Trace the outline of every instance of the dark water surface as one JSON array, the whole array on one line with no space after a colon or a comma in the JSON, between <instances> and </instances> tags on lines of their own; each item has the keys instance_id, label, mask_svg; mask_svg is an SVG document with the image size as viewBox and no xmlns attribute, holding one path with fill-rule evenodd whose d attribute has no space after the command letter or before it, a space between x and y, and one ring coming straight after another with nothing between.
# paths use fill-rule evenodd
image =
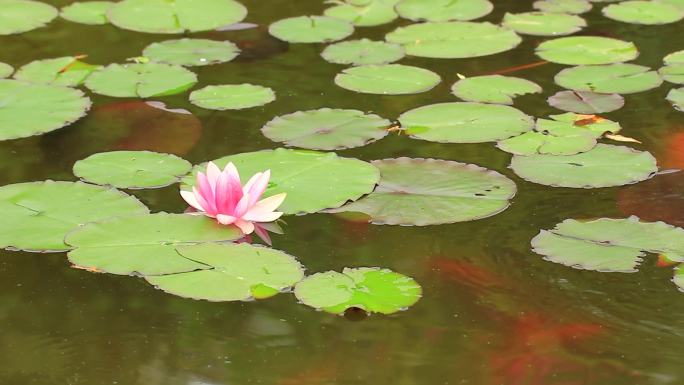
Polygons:
<instances>
[{"instance_id":1,"label":"dark water surface","mask_svg":"<svg viewBox=\"0 0 684 385\"><path fill-rule=\"evenodd\" d=\"M424 288L424 298L408 311L390 316L374 316L355 322L300 306L292 295L281 295L256 303L212 303L178 298L155 289L142 279L90 273L71 268L64 255L0 251L0 385L119 384L123 385L348 384L403 385L471 384L480 385L639 385L684 383L684 297L670 281L672 269L656 267L654 255L645 260L640 273L628 274L580 271L545 261L529 249L530 238L567 218L622 217L629 214L684 225L684 173L666 175L629 187L587 190L551 188L522 181L507 168L511 156L491 144L435 144L393 134L379 142L339 154L368 160L402 156L442 158L477 164L501 172L517 182L519 193L508 210L486 220L420 228L365 225L322 214L287 218L286 235L274 237L274 246L295 256L313 272L357 266L383 266L416 278ZM279 99L263 107L233 112L203 110L187 103L187 93L159 99L173 107L190 109L196 117L161 112L134 101L91 95L95 104L88 116L71 126L39 137L0 142L0 184L48 179L73 180L72 163L96 152L120 149L146 149L176 153L195 163L234 153L279 147L261 135L259 128L276 115L322 107L362 109L391 119L416 106L456 100L448 91L459 73L472 76L539 61L532 51L544 39L527 36L516 50L479 59L439 60L408 57L401 62L430 69L442 75L444 81L431 92L408 96L359 95L333 85L333 76L344 67L327 63L318 56L324 45L308 44L287 45L268 36L266 25L283 17L321 13L324 7L321 0L242 0L250 12L246 21L259 24L259 29L196 34L192 36L237 41L244 53L231 63L197 68L199 85L248 82L273 87ZM36 59L86 53L90 63L106 64L139 55L147 44L173 37L135 33L109 26L85 26L57 19L44 29L0 38L0 60L16 67ZM670 84L654 90L626 96L626 107L605 117L621 122L624 134L644 142L629 145L653 152L662 168L684 167L684 114L676 111L664 100ZM586 17L590 25L582 34L610 36L635 42L642 53L635 63L657 68L665 54L684 48L684 23L647 27L614 22L601 16L597 5ZM518 98L516 107L537 118L556 112L544 100L559 89L551 78L564 66L548 64L512 74L540 83L545 93ZM154 211L181 212L186 208L174 185L165 189L133 192ZM499 22L505 11L530 11L532 1L501 1L485 20ZM358 29L354 36L378 39L407 20L384 26ZM65 5L68 0L52 0L53 5Z\"/></svg>"}]
</instances>

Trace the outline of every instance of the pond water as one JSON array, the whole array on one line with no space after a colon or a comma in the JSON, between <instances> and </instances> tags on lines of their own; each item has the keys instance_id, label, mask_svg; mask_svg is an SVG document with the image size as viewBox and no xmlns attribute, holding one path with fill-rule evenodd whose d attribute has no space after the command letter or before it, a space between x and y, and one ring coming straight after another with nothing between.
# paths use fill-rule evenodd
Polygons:
<instances>
[{"instance_id":1,"label":"pond water","mask_svg":"<svg viewBox=\"0 0 684 385\"><path fill-rule=\"evenodd\" d=\"M508 176L519 188L508 210L487 219L426 227L372 225L325 213L285 217L284 235L273 235L273 247L297 257L310 273L360 266L382 266L414 278L423 288L423 298L410 309L390 315L336 316L297 304L293 295L280 295L262 301L217 303L180 298L155 289L142 279L108 274L95 274L71 267L63 253L0 252L0 384L111 384L134 385L322 384L625 385L676 384L684 382L684 296L671 281L672 268L659 267L653 254L647 256L636 274L606 273L574 269L546 261L531 250L530 239L566 219L623 218L634 214L646 220L684 225L684 173L671 173L629 186L594 189L554 188L524 181L509 169L511 155L488 143L466 144L433 143L394 133L363 147L338 151L341 156L370 160L403 157L444 159L476 164ZM259 129L275 116L323 107L359 109L392 119L415 107L458 100L448 90L460 77L482 75L539 62L533 49L546 38L526 35L517 49L478 58L445 60L406 56L400 63L432 70L443 78L436 88L419 94L387 96L357 93L335 86L333 79L345 66L328 63L319 56L325 44L288 44L268 35L268 24L287 17L321 14L326 7L321 0L242 0L256 29L195 33L193 37L234 41L243 51L235 60L218 65L192 68L200 80L194 89L213 84L254 83L274 89L278 99L264 106L236 111L212 111L189 104L188 93L156 98L170 107L190 110L191 116L158 110L131 98L115 98L89 93L94 105L88 115L70 126L44 135L0 142L0 185L49 179L73 181L72 164L94 153L126 149L174 153L196 164L231 154L281 147L263 136ZM171 37L127 31L110 25L88 26L57 19L42 29L0 37L0 61L17 67L36 59L85 54L89 63L108 64L139 56L146 45ZM661 169L684 168L684 115L664 100L673 85L666 83L655 89L625 96L625 108L601 115L622 124L622 134L643 143L617 143L653 153ZM600 14L601 4L583 16L589 25L578 34L611 37L634 42L641 52L635 63L658 69L665 55L684 48L684 21L655 27L613 21ZM515 107L536 118L559 113L545 99L559 90L552 77L566 66L549 63L506 73L537 82L544 92L516 98ZM187 208L174 185L159 189L129 191L154 211L182 212ZM531 11L531 1L496 0L494 11L478 21L500 22L505 13ZM382 40L385 34L411 21L399 20L381 26L357 28L353 37ZM56 7L66 5L68 0L51 0Z\"/></svg>"}]
</instances>

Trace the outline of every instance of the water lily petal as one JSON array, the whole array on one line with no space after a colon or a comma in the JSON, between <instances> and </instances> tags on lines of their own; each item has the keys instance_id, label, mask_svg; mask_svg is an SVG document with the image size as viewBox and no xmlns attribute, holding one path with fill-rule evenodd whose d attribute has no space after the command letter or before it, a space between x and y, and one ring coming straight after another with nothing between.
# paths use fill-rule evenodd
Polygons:
<instances>
[{"instance_id":1,"label":"water lily petal","mask_svg":"<svg viewBox=\"0 0 684 385\"><path fill-rule=\"evenodd\" d=\"M206 175L209 183L213 191L215 192L218 179L221 173L221 171L218 167L217 165L212 162L209 162L207 167L207 171Z\"/></svg>"},{"instance_id":2,"label":"water lily petal","mask_svg":"<svg viewBox=\"0 0 684 385\"><path fill-rule=\"evenodd\" d=\"M206 205L202 204L206 212L214 215L217 213L213 188L211 186L206 175L203 173L199 172L197 176L197 183L198 189L196 190L206 203Z\"/></svg>"},{"instance_id":3,"label":"water lily petal","mask_svg":"<svg viewBox=\"0 0 684 385\"><path fill-rule=\"evenodd\" d=\"M249 194L244 194L242 198L240 200L235 207L234 214L234 216L240 218L250 209L249 202L250 198Z\"/></svg>"},{"instance_id":4,"label":"water lily petal","mask_svg":"<svg viewBox=\"0 0 684 385\"><path fill-rule=\"evenodd\" d=\"M263 199L252 206L249 210L249 214L256 216L269 213L275 211L283 202L286 197L286 193L280 193L267 198Z\"/></svg>"},{"instance_id":5,"label":"water lily petal","mask_svg":"<svg viewBox=\"0 0 684 385\"><path fill-rule=\"evenodd\" d=\"M261 177L262 173L258 172L252 176L244 186L242 189L244 194L245 193L250 193L250 189L251 190L253 185L257 182L257 180Z\"/></svg>"},{"instance_id":6,"label":"water lily petal","mask_svg":"<svg viewBox=\"0 0 684 385\"><path fill-rule=\"evenodd\" d=\"M229 225L235 223L235 222L237 218L234 217L229 215L219 214L216 218L219 223L223 225Z\"/></svg>"},{"instance_id":7,"label":"water lily petal","mask_svg":"<svg viewBox=\"0 0 684 385\"><path fill-rule=\"evenodd\" d=\"M189 191L181 191L180 193L183 199L192 207L197 210L204 211L204 210L198 201L193 192Z\"/></svg>"},{"instance_id":8,"label":"water lily petal","mask_svg":"<svg viewBox=\"0 0 684 385\"><path fill-rule=\"evenodd\" d=\"M259 199L267 188L271 173L270 174L270 170L267 170L259 176L256 180L253 185L251 185L248 191L251 197L250 206L254 205Z\"/></svg>"},{"instance_id":9,"label":"water lily petal","mask_svg":"<svg viewBox=\"0 0 684 385\"><path fill-rule=\"evenodd\" d=\"M199 210L205 215L207 215L211 217L214 217L214 215L210 213L207 212L209 206L205 199L204 198L199 192L197 188L198 187L193 187L193 194L198 203L200 207Z\"/></svg>"},{"instance_id":10,"label":"water lily petal","mask_svg":"<svg viewBox=\"0 0 684 385\"><path fill-rule=\"evenodd\" d=\"M276 211L264 213L253 213L250 211L242 217L243 219L256 222L271 222L276 220L280 218L283 214L283 212L278 212Z\"/></svg>"},{"instance_id":11,"label":"water lily petal","mask_svg":"<svg viewBox=\"0 0 684 385\"><path fill-rule=\"evenodd\" d=\"M233 223L238 227L239 227L242 232L246 235L250 234L254 231L255 227L253 223L242 219L238 219Z\"/></svg>"},{"instance_id":12,"label":"water lily petal","mask_svg":"<svg viewBox=\"0 0 684 385\"><path fill-rule=\"evenodd\" d=\"M254 223L254 233L266 243L267 245L272 246L272 242L267 230L261 225L257 223Z\"/></svg>"}]
</instances>

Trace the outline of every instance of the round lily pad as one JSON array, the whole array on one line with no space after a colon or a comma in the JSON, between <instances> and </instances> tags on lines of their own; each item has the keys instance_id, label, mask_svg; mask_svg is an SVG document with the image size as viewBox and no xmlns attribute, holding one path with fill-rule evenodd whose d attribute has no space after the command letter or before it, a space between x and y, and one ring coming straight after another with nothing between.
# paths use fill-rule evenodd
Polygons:
<instances>
[{"instance_id":1,"label":"round lily pad","mask_svg":"<svg viewBox=\"0 0 684 385\"><path fill-rule=\"evenodd\" d=\"M521 78L498 75L489 75L464 78L455 83L451 90L454 95L466 101L502 104L513 104L513 97L520 95L542 92L542 88L534 82Z\"/></svg>"},{"instance_id":2,"label":"round lily pad","mask_svg":"<svg viewBox=\"0 0 684 385\"><path fill-rule=\"evenodd\" d=\"M366 114L362 111L324 108L310 111L300 111L275 118L266 124L262 129L263 134L271 140L291 146L319 150L332 150L359 147L380 139L387 135L387 128L391 125L390 121L374 114Z\"/></svg>"},{"instance_id":3,"label":"round lily pad","mask_svg":"<svg viewBox=\"0 0 684 385\"><path fill-rule=\"evenodd\" d=\"M450 0L402 0L396 6L397 13L403 18L418 21L440 22L445 21L464 21L473 20L484 16L490 13L493 9L492 3L487 0L460 0L456 1Z\"/></svg>"},{"instance_id":4,"label":"round lily pad","mask_svg":"<svg viewBox=\"0 0 684 385\"><path fill-rule=\"evenodd\" d=\"M80 61L78 57L64 57L49 59L37 60L29 63L18 69L14 76L15 79L33 83L50 84L63 86L74 87L81 85L90 74L102 66L93 65Z\"/></svg>"},{"instance_id":5,"label":"round lily pad","mask_svg":"<svg viewBox=\"0 0 684 385\"><path fill-rule=\"evenodd\" d=\"M510 50L519 45L522 40L514 31L486 22L481 23L473 22L429 22L400 27L386 35L386 41L403 45L408 55L433 58L466 58L490 55Z\"/></svg>"},{"instance_id":6,"label":"round lily pad","mask_svg":"<svg viewBox=\"0 0 684 385\"><path fill-rule=\"evenodd\" d=\"M684 88L680 88L678 89L672 89L668 94L666 98L677 110L684 112Z\"/></svg>"},{"instance_id":7,"label":"round lily pad","mask_svg":"<svg viewBox=\"0 0 684 385\"><path fill-rule=\"evenodd\" d=\"M324 59L329 62L338 64L357 65L385 64L394 62L404 57L404 50L400 45L388 43L380 41L374 41L365 39L360 40L346 41L333 44L328 46L321 54Z\"/></svg>"},{"instance_id":8,"label":"round lily pad","mask_svg":"<svg viewBox=\"0 0 684 385\"><path fill-rule=\"evenodd\" d=\"M658 72L662 77L665 80L671 83L678 84L684 84L684 62L679 64L674 64L665 66L660 68Z\"/></svg>"},{"instance_id":9,"label":"round lily pad","mask_svg":"<svg viewBox=\"0 0 684 385\"><path fill-rule=\"evenodd\" d=\"M110 22L120 28L141 32L152 33L176 33L193 32L213 30L226 25L237 23L244 19L248 10L241 4L233 0L122 0L109 9L107 14Z\"/></svg>"},{"instance_id":10,"label":"round lily pad","mask_svg":"<svg viewBox=\"0 0 684 385\"><path fill-rule=\"evenodd\" d=\"M623 1L619 3L608 5L602 9L602 13L607 17L611 19L628 23L652 25L674 23L684 18L684 11L673 5L656 1Z\"/></svg>"},{"instance_id":11,"label":"round lily pad","mask_svg":"<svg viewBox=\"0 0 684 385\"><path fill-rule=\"evenodd\" d=\"M673 5L682 10L684 10L684 0L657 0L660 2Z\"/></svg>"},{"instance_id":12,"label":"round lily pad","mask_svg":"<svg viewBox=\"0 0 684 385\"><path fill-rule=\"evenodd\" d=\"M590 11L592 7L591 2L584 0L538 0L533 3L533 7L538 10L544 12L566 13L571 14L581 14Z\"/></svg>"},{"instance_id":13,"label":"round lily pad","mask_svg":"<svg viewBox=\"0 0 684 385\"><path fill-rule=\"evenodd\" d=\"M366 214L374 224L404 225L424 226L475 220L492 216L506 209L509 205L509 200L515 195L516 187L512 181L499 173L474 165L443 160L427 159L398 158L371 162L380 170L381 178L378 186L371 195L329 212L357 212Z\"/></svg>"},{"instance_id":14,"label":"round lily pad","mask_svg":"<svg viewBox=\"0 0 684 385\"><path fill-rule=\"evenodd\" d=\"M116 151L112 152L97 153L75 163L73 171L76 176L87 182L103 185L109 185L119 188L155 188L167 186L180 180L180 178L191 171L192 165L185 160L174 155L145 151Z\"/></svg>"},{"instance_id":15,"label":"round lily pad","mask_svg":"<svg viewBox=\"0 0 684 385\"><path fill-rule=\"evenodd\" d=\"M610 93L627 94L641 92L659 87L663 81L656 71L652 71L647 67L633 64L623 63L616 64L592 66L581 66L565 69L558 73L554 79L557 84L562 87L578 91L587 91L599 93Z\"/></svg>"},{"instance_id":16,"label":"round lily pad","mask_svg":"<svg viewBox=\"0 0 684 385\"><path fill-rule=\"evenodd\" d=\"M353 33L354 29L353 25L345 21L334 18L323 16L301 16L281 20L274 23L269 26L269 33L278 39L292 43L315 43L332 42L344 39Z\"/></svg>"},{"instance_id":17,"label":"round lily pad","mask_svg":"<svg viewBox=\"0 0 684 385\"><path fill-rule=\"evenodd\" d=\"M223 157L213 162L222 168L229 162L233 162L241 174L245 178L268 169L271 169L271 178L264 197L284 192L288 195L278 210L289 214L312 213L329 208L336 208L349 201L353 201L372 191L379 179L379 171L371 164L357 159L340 157L333 153L326 153L311 151L300 151L281 148L279 149L244 153ZM196 179L192 176L183 181L188 185L193 185ZM198 169L206 168L200 165Z\"/></svg>"},{"instance_id":18,"label":"round lily pad","mask_svg":"<svg viewBox=\"0 0 684 385\"><path fill-rule=\"evenodd\" d=\"M611 38L592 36L579 36L575 37L567 37L559 38L543 42L536 48L536 54L544 60L556 63L570 65L589 65L608 64L629 61L635 59L639 53L636 46L633 43Z\"/></svg>"},{"instance_id":19,"label":"round lily pad","mask_svg":"<svg viewBox=\"0 0 684 385\"><path fill-rule=\"evenodd\" d=\"M587 26L584 19L576 15L560 13L542 12L527 12L518 14L506 13L501 24L521 34L544 36L549 36L566 35L574 33Z\"/></svg>"},{"instance_id":20,"label":"round lily pad","mask_svg":"<svg viewBox=\"0 0 684 385\"><path fill-rule=\"evenodd\" d=\"M204 243L232 241L241 237L242 233L234 226L224 226L207 217L197 215L157 213L116 218L104 221L90 223L67 235L65 242L74 248L68 254L69 261L78 266L108 273L126 275L136 274L149 275L161 275L209 269L208 265L185 258L176 249L177 247Z\"/></svg>"},{"instance_id":21,"label":"round lily pad","mask_svg":"<svg viewBox=\"0 0 684 385\"><path fill-rule=\"evenodd\" d=\"M335 77L335 83L341 87L353 91L362 93L392 95L409 94L419 93L428 91L435 87L441 80L440 76L429 70L416 67L397 64L386 64L384 65L368 65L348 68L344 70Z\"/></svg>"},{"instance_id":22,"label":"round lily pad","mask_svg":"<svg viewBox=\"0 0 684 385\"><path fill-rule=\"evenodd\" d=\"M81 91L65 87L27 83L21 81L4 79L0 81L0 130L0 140L16 139L46 133L71 124L85 115L91 104L90 100Z\"/></svg>"},{"instance_id":23,"label":"round lily pad","mask_svg":"<svg viewBox=\"0 0 684 385\"><path fill-rule=\"evenodd\" d=\"M513 156L511 163L511 167L516 174L527 181L554 187L587 188L594 188L618 186L636 183L653 177L658 171L655 158L649 153L635 150L627 147L599 144L590 151L570 156L543 155L523 156Z\"/></svg>"},{"instance_id":24,"label":"round lily pad","mask_svg":"<svg viewBox=\"0 0 684 385\"><path fill-rule=\"evenodd\" d=\"M476 103L454 102L436 104L420 107L403 113L398 118L406 132L411 134L413 138L444 143L474 143L496 141L518 135L532 129L534 123L531 117L510 106Z\"/></svg>"},{"instance_id":25,"label":"round lily pad","mask_svg":"<svg viewBox=\"0 0 684 385\"><path fill-rule=\"evenodd\" d=\"M93 92L104 95L115 97L136 97L147 98L177 94L185 91L193 86L197 81L197 76L183 67L159 63L148 63L144 64L111 64L91 74L85 84Z\"/></svg>"},{"instance_id":26,"label":"round lily pad","mask_svg":"<svg viewBox=\"0 0 684 385\"><path fill-rule=\"evenodd\" d=\"M14 71L13 67L5 63L0 62L0 79L6 78L10 76Z\"/></svg>"},{"instance_id":27,"label":"round lily pad","mask_svg":"<svg viewBox=\"0 0 684 385\"><path fill-rule=\"evenodd\" d=\"M198 39L182 38L184 39L170 40L152 43L143 50L143 56L155 62L184 66L203 66L227 62L232 60L237 57L240 51L236 45L229 41L219 41L204 39Z\"/></svg>"},{"instance_id":28,"label":"round lily pad","mask_svg":"<svg viewBox=\"0 0 684 385\"><path fill-rule=\"evenodd\" d=\"M680 64L684 64L684 50L681 50L668 54L663 60L666 65Z\"/></svg>"},{"instance_id":29,"label":"round lily pad","mask_svg":"<svg viewBox=\"0 0 684 385\"><path fill-rule=\"evenodd\" d=\"M219 85L207 86L201 89L194 91L190 94L190 102L202 108L217 110L235 110L255 107L267 104L275 100L275 94L271 88L250 84L242 84L238 85Z\"/></svg>"},{"instance_id":30,"label":"round lily pad","mask_svg":"<svg viewBox=\"0 0 684 385\"><path fill-rule=\"evenodd\" d=\"M392 314L405 309L413 305L422 297L422 290L420 285L411 278L387 269L373 268L345 268L341 273L333 271L315 274L307 277L296 285L295 294L298 300L308 306L335 314L343 314L348 308L359 308L368 312L386 314Z\"/></svg>"},{"instance_id":31,"label":"round lily pad","mask_svg":"<svg viewBox=\"0 0 684 385\"><path fill-rule=\"evenodd\" d=\"M209 266L208 269L156 276L146 276L147 282L168 293L188 298L212 301L246 301L254 298L261 299L271 297L301 281L304 277L304 270L301 264L293 257L281 251L247 244L226 244L207 243L198 245L180 246L176 248L180 255L196 262Z\"/></svg>"},{"instance_id":32,"label":"round lily pad","mask_svg":"<svg viewBox=\"0 0 684 385\"><path fill-rule=\"evenodd\" d=\"M58 14L58 10L52 6L42 2L26 0L0 0L0 35L7 35L21 33L36 29L45 25L52 21Z\"/></svg>"},{"instance_id":33,"label":"round lily pad","mask_svg":"<svg viewBox=\"0 0 684 385\"><path fill-rule=\"evenodd\" d=\"M324 15L330 17L346 21L360 27L366 27L382 25L394 21L397 17L394 7L395 0L372 0L362 4L340 3L332 7L328 8L324 11Z\"/></svg>"},{"instance_id":34,"label":"round lily pad","mask_svg":"<svg viewBox=\"0 0 684 385\"><path fill-rule=\"evenodd\" d=\"M561 110L572 112L587 114L592 114L609 112L617 110L624 106L624 98L618 94L605 94L583 91L560 91L548 98L547 100L550 105Z\"/></svg>"},{"instance_id":35,"label":"round lily pad","mask_svg":"<svg viewBox=\"0 0 684 385\"><path fill-rule=\"evenodd\" d=\"M113 217L148 213L148 209L135 198L114 189L77 182L60 182L46 181L15 184L0 187L0 210L4 216L0 224L0 247L30 251L61 251L70 249L64 242L64 238L67 233L87 223Z\"/></svg>"},{"instance_id":36,"label":"round lily pad","mask_svg":"<svg viewBox=\"0 0 684 385\"><path fill-rule=\"evenodd\" d=\"M114 3L109 1L87 1L83 2L75 2L62 8L60 12L60 17L69 21L89 25L103 25L109 23L106 13Z\"/></svg>"}]
</instances>

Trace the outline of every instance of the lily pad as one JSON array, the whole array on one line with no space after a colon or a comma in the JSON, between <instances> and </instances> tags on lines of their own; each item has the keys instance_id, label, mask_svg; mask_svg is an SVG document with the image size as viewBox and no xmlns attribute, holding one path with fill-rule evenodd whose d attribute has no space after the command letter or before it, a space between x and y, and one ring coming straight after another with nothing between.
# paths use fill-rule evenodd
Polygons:
<instances>
[{"instance_id":1,"label":"lily pad","mask_svg":"<svg viewBox=\"0 0 684 385\"><path fill-rule=\"evenodd\" d=\"M109 1L87 1L85 2L75 2L62 8L60 12L60 17L66 20L73 22L90 25L101 25L108 24L107 13L114 3Z\"/></svg>"},{"instance_id":2,"label":"lily pad","mask_svg":"<svg viewBox=\"0 0 684 385\"><path fill-rule=\"evenodd\" d=\"M658 171L655 158L649 153L635 150L627 147L599 144L590 151L570 156L543 155L523 156L513 156L511 163L511 167L516 174L527 181L554 187L588 188L612 187L636 183L653 177Z\"/></svg>"},{"instance_id":3,"label":"lily pad","mask_svg":"<svg viewBox=\"0 0 684 385\"><path fill-rule=\"evenodd\" d=\"M212 301L246 301L254 298L261 299L271 297L301 281L304 277L304 270L301 264L293 257L281 251L247 244L226 244L207 243L196 245L176 247L179 255L210 267L206 269L159 276L145 276L149 283L168 293L188 298Z\"/></svg>"},{"instance_id":4,"label":"lily pad","mask_svg":"<svg viewBox=\"0 0 684 385\"><path fill-rule=\"evenodd\" d=\"M136 97L147 98L177 94L185 91L193 86L197 81L197 75L180 66L157 63L147 63L145 64L111 64L91 74L86 81L86 87L98 94L115 97Z\"/></svg>"},{"instance_id":5,"label":"lily pad","mask_svg":"<svg viewBox=\"0 0 684 385\"><path fill-rule=\"evenodd\" d=\"M587 114L592 114L609 112L617 110L624 106L624 98L618 94L605 94L583 91L560 91L547 99L548 103L552 106L561 110L572 112Z\"/></svg>"},{"instance_id":6,"label":"lily pad","mask_svg":"<svg viewBox=\"0 0 684 385\"><path fill-rule=\"evenodd\" d=\"M490 13L493 9L492 3L487 0L460 0L456 1L450 0L402 0L396 6L396 11L401 17L415 21L428 21L433 22L452 21L464 21L473 20L484 16Z\"/></svg>"},{"instance_id":7,"label":"lily pad","mask_svg":"<svg viewBox=\"0 0 684 385\"><path fill-rule=\"evenodd\" d=\"M383 138L387 135L387 128L391 125L390 121L374 114L366 114L362 111L324 108L310 111L300 111L275 118L266 124L262 129L263 134L270 139L277 142L281 142L288 146L319 150L332 150L359 147Z\"/></svg>"},{"instance_id":8,"label":"lily pad","mask_svg":"<svg viewBox=\"0 0 684 385\"><path fill-rule=\"evenodd\" d=\"M241 174L245 177L271 169L271 178L264 196L270 196L280 193L287 193L287 197L279 210L288 214L314 213L329 208L336 208L349 201L353 201L372 191L379 179L379 171L373 165L357 159L340 157L333 153L326 153L311 151L301 151L279 148L281 149L243 153L224 157L214 161L221 169L229 162L233 162ZM187 185L193 185L196 179L192 176L183 180ZM199 170L205 167L199 165Z\"/></svg>"},{"instance_id":9,"label":"lily pad","mask_svg":"<svg viewBox=\"0 0 684 385\"><path fill-rule=\"evenodd\" d=\"M247 9L241 4L233 0L122 0L109 9L108 16L110 22L120 28L141 32L152 33L165 33L169 34L189 32L209 31L223 26L237 23L243 20L247 14Z\"/></svg>"},{"instance_id":10,"label":"lily pad","mask_svg":"<svg viewBox=\"0 0 684 385\"><path fill-rule=\"evenodd\" d=\"M665 80L671 83L678 84L684 84L684 62L679 64L674 64L665 66L660 68L658 72L662 77Z\"/></svg>"},{"instance_id":11,"label":"lily pad","mask_svg":"<svg viewBox=\"0 0 684 385\"><path fill-rule=\"evenodd\" d=\"M0 210L4 216L0 224L0 247L30 251L62 251L70 249L64 242L64 238L67 233L87 223L114 217L148 213L148 209L135 198L114 189L77 182L60 182L46 181L15 184L0 187Z\"/></svg>"},{"instance_id":12,"label":"lily pad","mask_svg":"<svg viewBox=\"0 0 684 385\"><path fill-rule=\"evenodd\" d=\"M13 67L5 63L0 62L0 79L6 78L10 76L14 71Z\"/></svg>"},{"instance_id":13,"label":"lily pad","mask_svg":"<svg viewBox=\"0 0 684 385\"><path fill-rule=\"evenodd\" d=\"M119 188L157 188L167 186L179 181L181 177L185 175L191 171L192 165L185 160L174 155L145 151L115 151L113 152L97 153L75 163L73 171L76 176L87 182L103 185L109 185Z\"/></svg>"},{"instance_id":14,"label":"lily pad","mask_svg":"<svg viewBox=\"0 0 684 385\"><path fill-rule=\"evenodd\" d=\"M498 75L469 77L462 79L455 83L451 90L454 95L466 101L502 104L513 104L513 97L520 95L542 92L542 88L534 82L521 78Z\"/></svg>"},{"instance_id":15,"label":"lily pad","mask_svg":"<svg viewBox=\"0 0 684 385\"><path fill-rule=\"evenodd\" d=\"M543 42L536 48L536 54L544 60L556 63L570 65L591 65L608 64L629 61L635 59L639 53L636 46L633 43L611 38L592 36L579 36L575 37L567 37L559 38Z\"/></svg>"},{"instance_id":16,"label":"lily pad","mask_svg":"<svg viewBox=\"0 0 684 385\"><path fill-rule=\"evenodd\" d=\"M516 192L516 186L511 180L496 172L475 165L443 160L427 159L397 158L371 162L381 171L380 183L373 193L359 200L328 212L356 212L368 215L372 223L376 224L424 226L469 221L489 217L505 210Z\"/></svg>"},{"instance_id":17,"label":"lily pad","mask_svg":"<svg viewBox=\"0 0 684 385\"><path fill-rule=\"evenodd\" d=\"M515 31L521 34L544 36L568 35L579 31L587 25L584 19L576 15L546 12L527 12L518 14L506 13L503 18L502 25Z\"/></svg>"},{"instance_id":18,"label":"lily pad","mask_svg":"<svg viewBox=\"0 0 684 385\"><path fill-rule=\"evenodd\" d=\"M365 39L360 40L346 41L333 44L328 46L321 54L324 59L329 62L338 64L357 65L385 64L394 62L403 58L405 54L403 49L400 45Z\"/></svg>"},{"instance_id":19,"label":"lily pad","mask_svg":"<svg viewBox=\"0 0 684 385\"><path fill-rule=\"evenodd\" d=\"M433 58L445 58L449 59L479 57L507 51L516 47L522 40L514 31L486 22L429 22L400 27L386 35L386 41L403 45L408 55Z\"/></svg>"},{"instance_id":20,"label":"lily pad","mask_svg":"<svg viewBox=\"0 0 684 385\"><path fill-rule=\"evenodd\" d=\"M281 40L292 43L317 43L332 42L344 39L353 33L354 29L353 25L345 21L334 18L323 16L300 16L277 21L269 26L269 33L273 36Z\"/></svg>"},{"instance_id":21,"label":"lily pad","mask_svg":"<svg viewBox=\"0 0 684 385\"><path fill-rule=\"evenodd\" d=\"M592 7L592 3L585 0L538 0L533 3L533 7L538 10L544 12L564 13L573 14L581 14L590 11Z\"/></svg>"},{"instance_id":22,"label":"lily pad","mask_svg":"<svg viewBox=\"0 0 684 385\"><path fill-rule=\"evenodd\" d=\"M533 128L534 121L531 117L510 106L477 103L453 102L451 103L441 103L420 107L401 114L398 119L407 133L411 134L413 138L444 143L477 143L502 140L529 131Z\"/></svg>"},{"instance_id":23,"label":"lily pad","mask_svg":"<svg viewBox=\"0 0 684 385\"><path fill-rule=\"evenodd\" d=\"M616 4L612 4L602 9L602 13L607 17L611 19L628 23L652 25L674 23L684 18L684 11L673 5L656 1L623 1Z\"/></svg>"},{"instance_id":24,"label":"lily pad","mask_svg":"<svg viewBox=\"0 0 684 385\"><path fill-rule=\"evenodd\" d=\"M666 98L677 110L684 112L684 88L680 88L678 89L672 89L668 94Z\"/></svg>"},{"instance_id":25,"label":"lily pad","mask_svg":"<svg viewBox=\"0 0 684 385\"><path fill-rule=\"evenodd\" d=\"M198 39L182 38L184 39L170 40L152 43L143 50L143 56L155 62L184 66L203 66L227 62L232 60L237 57L240 51L236 45L229 41L219 41L204 39Z\"/></svg>"},{"instance_id":26,"label":"lily pad","mask_svg":"<svg viewBox=\"0 0 684 385\"><path fill-rule=\"evenodd\" d=\"M581 66L564 69L555 76L554 80L560 86L569 89L579 91L587 91L599 93L610 93L627 94L645 91L659 87L663 81L656 71L652 71L647 67L639 65L624 63L617 63L617 64L590 66Z\"/></svg>"},{"instance_id":27,"label":"lily pad","mask_svg":"<svg viewBox=\"0 0 684 385\"><path fill-rule=\"evenodd\" d=\"M371 313L391 314L401 311L415 304L422 297L422 290L419 284L411 278L387 269L375 268L345 268L341 273L333 271L311 275L296 285L295 294L298 300L308 306L335 314L343 314L348 308L359 308Z\"/></svg>"},{"instance_id":28,"label":"lily pad","mask_svg":"<svg viewBox=\"0 0 684 385\"><path fill-rule=\"evenodd\" d=\"M234 226L224 226L207 217L194 215L157 213L153 214L123 217L99 222L90 223L67 235L65 242L74 248L68 254L69 261L78 266L98 271L123 275L139 274L146 275L161 275L207 269L211 266L185 258L175 249L180 246L231 241L240 238L243 234Z\"/></svg>"},{"instance_id":29,"label":"lily pad","mask_svg":"<svg viewBox=\"0 0 684 385\"><path fill-rule=\"evenodd\" d=\"M221 85L207 86L201 89L194 91L190 94L190 102L200 107L215 110L237 110L255 107L267 104L275 100L275 94L271 88L250 84L242 84L238 85Z\"/></svg>"},{"instance_id":30,"label":"lily pad","mask_svg":"<svg viewBox=\"0 0 684 385\"><path fill-rule=\"evenodd\" d=\"M26 0L0 0L0 35L6 35L22 33L42 27L52 21L59 13L57 9L50 5L42 2Z\"/></svg>"},{"instance_id":31,"label":"lily pad","mask_svg":"<svg viewBox=\"0 0 684 385\"><path fill-rule=\"evenodd\" d=\"M83 62L76 57L64 57L49 59L37 60L27 64L18 69L14 76L15 79L33 83L60 85L61 86L75 87L81 85L90 74L102 66L97 65L93 65Z\"/></svg>"},{"instance_id":32,"label":"lily pad","mask_svg":"<svg viewBox=\"0 0 684 385\"><path fill-rule=\"evenodd\" d=\"M398 17L394 8L395 0L372 0L362 4L342 3L326 9L324 15L330 17L346 21L360 27L365 27L376 26L392 22Z\"/></svg>"},{"instance_id":33,"label":"lily pad","mask_svg":"<svg viewBox=\"0 0 684 385\"><path fill-rule=\"evenodd\" d=\"M49 85L31 84L19 80L0 80L0 130L0 140L22 138L49 132L71 124L85 115L91 104L90 100L81 91L65 87Z\"/></svg>"},{"instance_id":34,"label":"lily pad","mask_svg":"<svg viewBox=\"0 0 684 385\"><path fill-rule=\"evenodd\" d=\"M426 69L398 64L386 64L384 65L368 65L349 68L344 70L335 77L335 83L341 87L353 91L362 93L392 95L409 94L419 93L428 91L435 87L441 80L440 76L433 72Z\"/></svg>"},{"instance_id":35,"label":"lily pad","mask_svg":"<svg viewBox=\"0 0 684 385\"><path fill-rule=\"evenodd\" d=\"M668 54L663 60L666 65L680 64L684 64L684 50L681 50Z\"/></svg>"}]
</instances>

